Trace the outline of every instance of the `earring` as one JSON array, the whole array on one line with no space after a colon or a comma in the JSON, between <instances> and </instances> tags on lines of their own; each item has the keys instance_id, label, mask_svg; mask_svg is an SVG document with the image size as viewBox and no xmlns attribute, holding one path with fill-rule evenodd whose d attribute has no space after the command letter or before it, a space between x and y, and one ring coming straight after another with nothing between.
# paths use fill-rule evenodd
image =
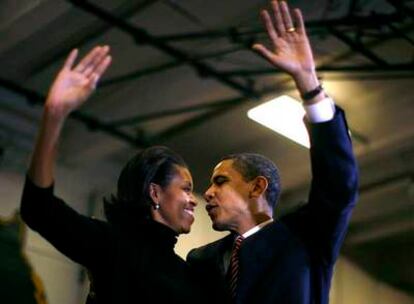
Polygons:
<instances>
[{"instance_id":1,"label":"earring","mask_svg":"<svg viewBox=\"0 0 414 304\"><path fill-rule=\"evenodd\" d=\"M154 203L153 206L154 210L159 210L160 208L160 204L156 203Z\"/></svg>"}]
</instances>

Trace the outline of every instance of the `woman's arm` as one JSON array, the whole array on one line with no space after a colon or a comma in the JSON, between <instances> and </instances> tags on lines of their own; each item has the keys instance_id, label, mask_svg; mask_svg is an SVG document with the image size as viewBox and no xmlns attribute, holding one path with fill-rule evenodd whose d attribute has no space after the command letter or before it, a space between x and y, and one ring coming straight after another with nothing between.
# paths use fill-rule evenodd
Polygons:
<instances>
[{"instance_id":1,"label":"woman's arm","mask_svg":"<svg viewBox=\"0 0 414 304\"><path fill-rule=\"evenodd\" d=\"M66 119L71 112L83 104L93 91L97 82L109 65L111 60L108 47L96 47L83 58L80 63L73 67L78 51L74 49L68 57L63 67L59 72L50 89L45 105L40 128L21 200L21 216L28 226L39 233L61 252L73 260L88 267L99 265L99 261L105 259L103 254L110 254L107 249L109 243L110 233L106 223L84 216L78 213L53 194L54 170L57 147L60 133Z\"/></svg>"},{"instance_id":2,"label":"woman's arm","mask_svg":"<svg viewBox=\"0 0 414 304\"><path fill-rule=\"evenodd\" d=\"M74 63L78 54L78 50L73 50L69 55L64 65L55 79L50 89L44 108L43 115L28 173L29 177L34 184L40 187L47 187L51 186L54 180L54 169L58 142L62 128L67 117L71 112L79 107L84 103L94 90L99 79L111 63L111 57L108 55L109 51L109 46L97 46L91 51L74 67Z\"/></svg>"}]
</instances>

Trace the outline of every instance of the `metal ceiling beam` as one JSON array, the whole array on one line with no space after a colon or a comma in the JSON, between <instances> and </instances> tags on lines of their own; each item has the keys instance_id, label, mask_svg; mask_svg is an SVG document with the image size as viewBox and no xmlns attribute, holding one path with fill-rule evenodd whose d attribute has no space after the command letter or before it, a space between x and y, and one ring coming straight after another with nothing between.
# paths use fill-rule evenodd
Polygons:
<instances>
[{"instance_id":1,"label":"metal ceiling beam","mask_svg":"<svg viewBox=\"0 0 414 304\"><path fill-rule=\"evenodd\" d=\"M326 62L321 66L318 68L323 68L332 64L335 64L348 58L353 56L355 52L351 51L348 51L332 57L328 62ZM366 43L366 47L371 48L373 48L381 45L385 43L390 39L395 37L386 34L384 35L371 40ZM400 30L407 33L412 31L414 28L414 23L411 23L407 25L400 28ZM406 64L410 64L412 63L408 63ZM396 65L391 65L394 66Z\"/></svg>"},{"instance_id":2,"label":"metal ceiling beam","mask_svg":"<svg viewBox=\"0 0 414 304\"><path fill-rule=\"evenodd\" d=\"M409 37L406 32L405 32L401 29L397 27L392 24L391 24L386 25L392 30L392 32L396 34L400 37L405 40L412 45L414 45L414 40Z\"/></svg>"},{"instance_id":3,"label":"metal ceiling beam","mask_svg":"<svg viewBox=\"0 0 414 304\"><path fill-rule=\"evenodd\" d=\"M392 64L384 66L373 65L353 66L340 66L336 67L332 66L321 66L316 69L320 74L322 72L327 73L336 73L340 72L353 73L367 72L371 73L382 72L412 72L414 78L414 63L410 62L411 63L397 64ZM246 70L244 69L228 71L221 71L225 75L235 77L241 77L259 75L267 75L274 74L283 73L283 72L274 68L263 68L261 69L252 69Z\"/></svg>"},{"instance_id":4,"label":"metal ceiling beam","mask_svg":"<svg viewBox=\"0 0 414 304\"><path fill-rule=\"evenodd\" d=\"M102 36L110 30L111 26L105 23L97 24L93 26L89 26L81 31L76 33L75 35L71 35L68 40L63 43L63 47L56 50L52 49L47 50L47 55L42 58L34 66L29 73L31 77L45 70L59 60L66 57L72 49L85 44L90 41L98 38ZM122 5L113 12L121 18L128 18L148 8L160 0L144 0L137 3L136 1L130 1Z\"/></svg>"},{"instance_id":5,"label":"metal ceiling beam","mask_svg":"<svg viewBox=\"0 0 414 304\"><path fill-rule=\"evenodd\" d=\"M114 16L110 13L100 7L93 4L88 1L76 0L67 0L81 9L88 12L130 35L138 43L146 43L171 56L180 61L185 61L194 68L195 68L200 75L207 77L207 76L211 77L233 89L241 93L245 97L258 99L259 95L253 90L242 85L217 71L211 67L194 59L184 52L151 35L143 29L135 26L128 22L120 18Z\"/></svg>"},{"instance_id":6,"label":"metal ceiling beam","mask_svg":"<svg viewBox=\"0 0 414 304\"><path fill-rule=\"evenodd\" d=\"M165 110L141 115L137 115L119 120L111 122L109 124L116 127L128 125L133 125L157 119L189 113L211 110L214 110L221 107L225 107L237 103L241 102L244 98L236 97L238 98L233 98L203 103L201 104L178 108L169 110Z\"/></svg>"},{"instance_id":7,"label":"metal ceiling beam","mask_svg":"<svg viewBox=\"0 0 414 304\"><path fill-rule=\"evenodd\" d=\"M385 66L389 64L383 59L378 56L365 47L360 41L356 41L352 39L344 33L334 28L329 28L328 31L334 36L346 44L354 51L361 54L367 58L374 63L379 65L381 66Z\"/></svg>"},{"instance_id":8,"label":"metal ceiling beam","mask_svg":"<svg viewBox=\"0 0 414 304\"><path fill-rule=\"evenodd\" d=\"M69 117L81 122L89 129L94 131L97 130L102 131L114 137L122 140L126 142L131 144L136 147L141 148L148 146L150 143L142 139L134 137L114 127L109 124L102 121L91 115L78 110L71 113ZM1 86L25 98L29 104L36 105L42 105L46 99L46 96L40 93L30 89L24 87L7 79L0 78L0 86Z\"/></svg>"},{"instance_id":9,"label":"metal ceiling beam","mask_svg":"<svg viewBox=\"0 0 414 304\"><path fill-rule=\"evenodd\" d=\"M410 18L414 18L414 10L412 9L406 5L405 6L402 0L388 0L386 1L392 5L392 6L396 8L396 10L400 13L412 17Z\"/></svg>"},{"instance_id":10,"label":"metal ceiling beam","mask_svg":"<svg viewBox=\"0 0 414 304\"><path fill-rule=\"evenodd\" d=\"M200 18L192 13L186 9L181 5L177 3L179 1L171 0L163 0L164 3L168 6L186 19L195 24L202 27L206 27L205 26Z\"/></svg>"},{"instance_id":11,"label":"metal ceiling beam","mask_svg":"<svg viewBox=\"0 0 414 304\"><path fill-rule=\"evenodd\" d=\"M316 33L320 33L320 30L326 30L333 27L370 28L377 29L379 24L385 24L393 22L401 22L403 19L400 14L393 13L395 14L378 14L366 16L350 16L327 20L322 20L306 21L306 28L309 34ZM247 29L240 29L235 27L206 31L191 32L172 35L156 36L160 41L169 42L175 42L187 40L202 39L207 39L228 38L232 40L240 36L254 36L260 34L264 34L265 30L260 26Z\"/></svg>"},{"instance_id":12,"label":"metal ceiling beam","mask_svg":"<svg viewBox=\"0 0 414 304\"><path fill-rule=\"evenodd\" d=\"M235 97L237 98L230 99L226 102L218 107L207 112L199 114L183 122L173 126L155 135L151 139L151 141L156 142L164 141L188 129L193 128L199 125L208 120L226 112L231 109L233 109L235 105L238 105L247 99L244 97Z\"/></svg>"},{"instance_id":13,"label":"metal ceiling beam","mask_svg":"<svg viewBox=\"0 0 414 304\"><path fill-rule=\"evenodd\" d=\"M381 239L387 238L410 231L414 231L414 210L412 207L395 214L387 214L383 217L374 219L366 223L361 224L355 227L351 225L345 243L348 246L355 246L364 243L377 241Z\"/></svg>"},{"instance_id":14,"label":"metal ceiling beam","mask_svg":"<svg viewBox=\"0 0 414 304\"><path fill-rule=\"evenodd\" d=\"M406 73L403 72L399 73L386 73L364 74L361 73L359 74L354 73L352 74L345 74L339 75L331 74L327 74L326 78L324 74L320 77L322 80L337 81L355 81L353 80L363 81L387 80L393 81L401 79L409 79L414 78L414 74L412 73Z\"/></svg>"},{"instance_id":15,"label":"metal ceiling beam","mask_svg":"<svg viewBox=\"0 0 414 304\"><path fill-rule=\"evenodd\" d=\"M168 70L186 64L188 61L175 60L175 61L168 62L160 65L148 68L143 69L139 69L135 71L119 76L114 77L103 81L100 84L101 87L104 87L116 84L120 82L135 80L139 78ZM243 46L238 46L210 54L202 55L197 55L192 58L199 61L215 58L233 53L241 50L246 48Z\"/></svg>"},{"instance_id":16,"label":"metal ceiling beam","mask_svg":"<svg viewBox=\"0 0 414 304\"><path fill-rule=\"evenodd\" d=\"M358 8L359 0L351 0L350 3L348 11L348 15L351 16L353 16L357 8Z\"/></svg>"}]
</instances>

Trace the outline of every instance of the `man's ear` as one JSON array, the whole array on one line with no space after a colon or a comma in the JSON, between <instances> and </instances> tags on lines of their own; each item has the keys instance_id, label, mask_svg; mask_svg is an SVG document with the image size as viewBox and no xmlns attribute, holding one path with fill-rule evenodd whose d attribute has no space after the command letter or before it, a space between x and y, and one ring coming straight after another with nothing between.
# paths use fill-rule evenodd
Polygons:
<instances>
[{"instance_id":1,"label":"man's ear","mask_svg":"<svg viewBox=\"0 0 414 304\"><path fill-rule=\"evenodd\" d=\"M265 193L268 187L268 181L266 177L262 176L258 176L253 180L252 181L252 189L250 193L250 197L253 198L258 198Z\"/></svg>"},{"instance_id":2,"label":"man's ear","mask_svg":"<svg viewBox=\"0 0 414 304\"><path fill-rule=\"evenodd\" d=\"M161 200L162 196L162 189L159 185L154 183L150 183L149 188L149 195L151 199L154 204L159 204Z\"/></svg>"}]
</instances>

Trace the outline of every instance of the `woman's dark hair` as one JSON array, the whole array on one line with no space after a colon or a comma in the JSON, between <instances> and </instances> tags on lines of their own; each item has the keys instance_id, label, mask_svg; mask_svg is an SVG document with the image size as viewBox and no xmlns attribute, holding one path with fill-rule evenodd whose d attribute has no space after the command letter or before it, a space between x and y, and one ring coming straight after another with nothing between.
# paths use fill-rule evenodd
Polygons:
<instances>
[{"instance_id":1,"label":"woman's dark hair","mask_svg":"<svg viewBox=\"0 0 414 304\"><path fill-rule=\"evenodd\" d=\"M127 163L122 170L118 179L117 188L117 194L112 196L108 199L104 199L104 212L108 221L112 223L118 223L132 217L135 220L151 217L151 208L153 203L149 194L149 187L152 182L163 188L167 187L177 171L177 166L188 168L182 157L167 147L161 146L155 146L146 149L140 152L131 159Z\"/></svg>"}]
</instances>

